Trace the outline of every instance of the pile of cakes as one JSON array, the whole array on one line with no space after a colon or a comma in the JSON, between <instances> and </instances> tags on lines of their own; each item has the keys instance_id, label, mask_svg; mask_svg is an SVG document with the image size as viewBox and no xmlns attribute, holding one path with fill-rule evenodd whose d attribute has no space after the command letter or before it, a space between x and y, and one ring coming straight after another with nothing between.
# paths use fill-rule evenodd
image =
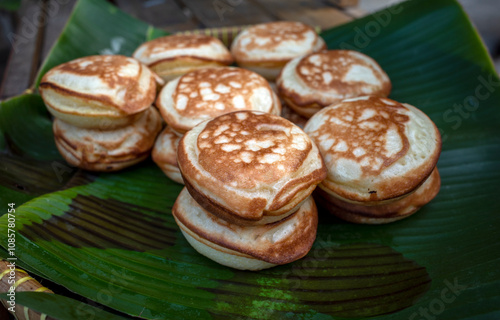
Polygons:
<instances>
[{"instance_id":1,"label":"pile of cakes","mask_svg":"<svg viewBox=\"0 0 500 320\"><path fill-rule=\"evenodd\" d=\"M88 170L97 171L117 171L146 159L149 155L157 135L161 129L161 118L157 110L152 106L156 92L156 76L147 68L134 59L117 55L102 55L81 58L60 65L47 72L42 79L39 88L42 97L49 111L54 117L53 130L57 148L69 164Z\"/></svg>"},{"instance_id":2,"label":"pile of cakes","mask_svg":"<svg viewBox=\"0 0 500 320\"><path fill-rule=\"evenodd\" d=\"M356 223L378 224L392 222L409 216L436 196L440 187L440 178L436 166L441 150L441 139L435 124L418 108L389 99L392 85L388 75L375 60L359 52L348 50L327 50L325 43L312 27L299 22L272 22L251 27L241 32L228 50L219 39L204 35L171 35L146 42L136 49L132 58L116 55L84 57L59 65L45 74L39 88L48 109L54 117L53 129L57 147L68 163L87 170L100 171L119 170L143 160L151 154L154 162L172 180L185 185L172 210L173 216L187 240L197 251L218 263L238 269L257 270L294 261L306 255L314 242L318 221L317 210L312 195L324 209L342 219ZM238 67L229 66L235 61Z\"/></svg>"},{"instance_id":3,"label":"pile of cakes","mask_svg":"<svg viewBox=\"0 0 500 320\"><path fill-rule=\"evenodd\" d=\"M233 67L222 67L218 68L203 68L188 73L169 82L162 90L159 95L156 103L167 126L159 136L155 144L152 155L154 161L168 177L179 183L183 183L177 164L177 146L179 138L200 122L226 113L243 110L252 110L266 112L277 115L281 114L281 103L267 81L259 75L249 70Z\"/></svg>"},{"instance_id":4,"label":"pile of cakes","mask_svg":"<svg viewBox=\"0 0 500 320\"><path fill-rule=\"evenodd\" d=\"M347 221L358 223L376 224L392 222L409 216L436 196L440 187L440 179L436 166L441 149L441 141L439 131L433 122L420 110L408 104L402 104L390 99L371 96L344 100L321 110L312 117L305 126L305 131L318 146L328 169L328 176L320 185L317 199L326 210Z\"/></svg>"},{"instance_id":5,"label":"pile of cakes","mask_svg":"<svg viewBox=\"0 0 500 320\"><path fill-rule=\"evenodd\" d=\"M254 111L241 111L230 113L202 122L184 135L178 146L178 163L186 186L174 205L173 214L182 231L188 240L199 252L220 263L234 268L256 270L293 261L305 255L311 247L316 235L317 215L315 204L310 196L315 188L326 176L326 169L318 149L308 136L298 127L284 118L266 113Z\"/></svg>"}]
</instances>

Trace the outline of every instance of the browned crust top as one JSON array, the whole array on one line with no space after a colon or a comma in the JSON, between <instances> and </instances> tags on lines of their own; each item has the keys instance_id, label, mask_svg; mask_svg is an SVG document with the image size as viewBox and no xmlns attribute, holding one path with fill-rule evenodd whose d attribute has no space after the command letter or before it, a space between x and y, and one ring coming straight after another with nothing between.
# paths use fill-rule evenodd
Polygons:
<instances>
[{"instance_id":1,"label":"browned crust top","mask_svg":"<svg viewBox=\"0 0 500 320\"><path fill-rule=\"evenodd\" d=\"M117 55L104 55L100 56L90 56L67 62L55 67L45 74L39 86L43 97L43 90L53 90L64 96L76 97L86 101L95 101L113 107L126 115L136 113L146 109L154 102L156 95L156 88L154 75L151 72L150 86L145 90L139 87L139 79L146 71L143 65L128 57ZM62 84L51 82L50 77L55 73L72 74L76 76L87 77L97 77L111 89L118 89L124 93L123 104L117 104L115 98L105 94L89 93L85 93L69 88ZM140 71L135 75L131 76L118 72L123 68L136 62ZM51 107L58 109L55 105Z\"/></svg>"},{"instance_id":2,"label":"browned crust top","mask_svg":"<svg viewBox=\"0 0 500 320\"><path fill-rule=\"evenodd\" d=\"M345 159L351 159L361 164L363 177L378 175L408 153L409 141L405 131L405 124L410 120L408 116L399 111L408 109L401 104L394 101L394 105L385 104L382 100L372 97L366 100L361 100L351 103L343 103L332 109L325 109L323 115L330 120L319 128L308 135L319 145L324 156L329 155L333 157L338 155ZM400 138L401 145L398 151L391 153L385 149L386 137L390 130ZM333 148L328 149L320 147L331 143L323 142L318 137L330 137ZM367 109L375 116L365 119L368 115Z\"/></svg>"},{"instance_id":3,"label":"browned crust top","mask_svg":"<svg viewBox=\"0 0 500 320\"><path fill-rule=\"evenodd\" d=\"M209 122L198 137L199 163L204 169L223 183L228 184L236 188L251 189L256 187L263 183L269 185L298 170L302 165L312 147L311 142L303 132L288 121L280 117L264 114L245 112L235 112L217 118Z\"/></svg>"},{"instance_id":4,"label":"browned crust top","mask_svg":"<svg viewBox=\"0 0 500 320\"><path fill-rule=\"evenodd\" d=\"M268 108L270 113L274 104L272 100L272 90L267 81L262 77L255 73L245 69L228 67L222 67L220 68L206 68L200 69L187 73L179 79L173 98L176 111L183 117L195 118L202 114L204 116L215 117L222 114L234 111L243 110L251 110L255 108L255 99L254 90L260 88L264 89L268 95L269 101Z\"/></svg>"},{"instance_id":5,"label":"browned crust top","mask_svg":"<svg viewBox=\"0 0 500 320\"><path fill-rule=\"evenodd\" d=\"M376 68L364 59L373 60L365 55L365 59L362 58L352 51L346 50L330 50L311 54L300 60L296 67L296 72L299 78L310 87L317 90L325 90L334 89L340 93L347 94L353 91L362 92L363 87L367 87L367 83L362 81L349 81L344 79L354 65L361 66L370 69L381 84L384 80L380 74L381 69ZM383 87L381 91L385 91Z\"/></svg>"},{"instance_id":6,"label":"browned crust top","mask_svg":"<svg viewBox=\"0 0 500 320\"><path fill-rule=\"evenodd\" d=\"M243 224L262 224L261 220L267 216L276 217L289 213L312 193L314 187L326 177L326 168L318 151L309 138L302 130L287 120L280 117L260 112L242 111L224 115L201 124L199 128L189 132L180 140L177 154L179 167L186 185L193 196L205 209L228 220Z\"/></svg>"},{"instance_id":7,"label":"browned crust top","mask_svg":"<svg viewBox=\"0 0 500 320\"><path fill-rule=\"evenodd\" d=\"M211 36L199 34L195 34L185 35L182 34L178 35L170 35L157 38L147 42L147 48L145 52L150 54L154 51L160 51L164 50L175 49L194 48L209 44L213 42L218 42L218 39Z\"/></svg>"},{"instance_id":8,"label":"browned crust top","mask_svg":"<svg viewBox=\"0 0 500 320\"><path fill-rule=\"evenodd\" d=\"M325 96L321 98L318 94L301 92L285 85L283 80L278 81L278 91L281 96L297 107L306 108L310 108L325 107L346 98L368 95L373 95L382 97L386 97L391 93L392 85L388 77L379 65L371 58L358 52L347 50L328 50L310 54L302 58L295 67L295 71L298 81L307 87L310 92L315 91L325 93L335 93L335 97L333 96L329 97ZM355 70L354 67L363 68L365 75L370 73L369 80L363 80L361 77L362 71Z\"/></svg>"},{"instance_id":9,"label":"browned crust top","mask_svg":"<svg viewBox=\"0 0 500 320\"><path fill-rule=\"evenodd\" d=\"M170 35L158 38L147 42L137 49L132 56L135 56L141 47L145 48L141 54L143 56L149 56L163 52L172 50L193 49L201 48L210 45L220 46L221 48L225 48L224 44L218 39L211 36L200 34L180 34L176 35ZM216 61L228 65L233 62L233 58L229 51L227 48L223 54L216 54L209 57L200 54L176 55L175 57L163 58L148 65L151 66L164 62L173 60L186 59L209 61Z\"/></svg>"},{"instance_id":10,"label":"browned crust top","mask_svg":"<svg viewBox=\"0 0 500 320\"><path fill-rule=\"evenodd\" d=\"M277 21L275 22L265 23L253 26L243 31L242 37L245 38L245 41L237 41L231 49L232 52L238 62L253 63L257 64L260 61L287 61L291 58L282 58L269 59L264 56L260 59L253 58L248 53L248 51L256 50L269 51L271 52L276 51L283 41L293 40L299 45L306 39L308 34L315 35L311 47L315 44L315 39L318 37L313 28L301 22L293 21Z\"/></svg>"},{"instance_id":11,"label":"browned crust top","mask_svg":"<svg viewBox=\"0 0 500 320\"><path fill-rule=\"evenodd\" d=\"M306 127L311 138L317 145L330 170L335 170L341 160L358 164L361 169L360 177L349 182L355 184L378 179L382 172L407 155L410 148L410 144L406 126L410 119L408 115L404 114L410 107L390 99L371 96L358 99L348 100L323 110L317 116L323 117L321 125L313 131ZM383 179L371 184L374 189L368 189L364 192L369 193L369 199L347 188L341 183L332 180L332 173L322 183L322 187L346 199L367 203L395 199L407 194L419 187L431 173L437 163L441 150L441 141L439 131L432 121L424 113L420 113L433 125L428 129L434 131L435 141L426 141L426 143L434 143L426 161L405 172L404 176L395 176ZM314 117L309 121L315 121Z\"/></svg>"}]
</instances>

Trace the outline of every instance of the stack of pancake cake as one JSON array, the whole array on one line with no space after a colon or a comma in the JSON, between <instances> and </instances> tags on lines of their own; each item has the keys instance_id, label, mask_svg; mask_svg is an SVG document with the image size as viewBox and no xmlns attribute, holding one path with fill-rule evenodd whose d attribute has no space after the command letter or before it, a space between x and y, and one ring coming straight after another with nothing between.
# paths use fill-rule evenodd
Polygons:
<instances>
[{"instance_id":1,"label":"stack of pancake cake","mask_svg":"<svg viewBox=\"0 0 500 320\"><path fill-rule=\"evenodd\" d=\"M94 56L77 59L53 68L42 79L40 91L48 109L54 116L54 134L59 151L70 164L92 171L115 171L135 164L150 156L166 175L176 182L185 184L174 205L172 213L185 238L198 252L223 265L239 269L258 270L295 261L308 253L316 237L318 214L313 196L324 210L344 220L355 223L376 224L392 222L409 216L436 196L440 187L440 178L436 166L441 149L440 135L434 124L419 108L389 99L392 86L389 76L375 60L359 52L348 50L327 50L324 40L311 27L299 22L274 22L250 27L239 34L228 49L219 40L206 35L172 35L146 42L137 48L132 58L121 56Z\"/></svg>"}]
</instances>

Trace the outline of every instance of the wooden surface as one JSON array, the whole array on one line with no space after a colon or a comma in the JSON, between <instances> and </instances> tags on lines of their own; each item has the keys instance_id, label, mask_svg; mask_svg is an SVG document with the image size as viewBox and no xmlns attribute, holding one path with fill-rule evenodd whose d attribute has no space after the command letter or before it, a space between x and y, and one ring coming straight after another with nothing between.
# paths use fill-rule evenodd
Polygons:
<instances>
[{"instance_id":1,"label":"wooden surface","mask_svg":"<svg viewBox=\"0 0 500 320\"><path fill-rule=\"evenodd\" d=\"M24 270L13 267L9 262L0 260L0 292L8 292L13 285L16 292L31 291L53 293L51 290L43 286L26 272ZM16 304L14 309L17 316L17 320L40 320L43 318L47 320L51 317L43 317L38 313L19 304ZM6 300L0 300L3 306L5 311L10 305L7 304ZM8 317L0 317L0 319L8 319ZM0 316L3 314L0 311Z\"/></svg>"},{"instance_id":2,"label":"wooden surface","mask_svg":"<svg viewBox=\"0 0 500 320\"><path fill-rule=\"evenodd\" d=\"M325 29L344 23L351 20L358 15L352 13L358 0L143 0L109 0L114 4L127 13L154 26L171 32L227 26L239 26L279 20L296 20ZM14 20L18 22L10 55L7 61L4 75L0 87L0 100L20 94L31 86L37 71L67 21L76 0L23 0L19 10L15 15Z\"/></svg>"}]
</instances>

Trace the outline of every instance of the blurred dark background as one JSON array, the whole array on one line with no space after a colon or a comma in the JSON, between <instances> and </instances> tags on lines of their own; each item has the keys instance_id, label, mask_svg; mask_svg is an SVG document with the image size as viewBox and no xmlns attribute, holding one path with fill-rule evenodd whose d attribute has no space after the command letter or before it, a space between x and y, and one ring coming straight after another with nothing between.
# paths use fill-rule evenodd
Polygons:
<instances>
[{"instance_id":1,"label":"blurred dark background","mask_svg":"<svg viewBox=\"0 0 500 320\"><path fill-rule=\"evenodd\" d=\"M0 81L3 80L3 76L9 53L11 49L11 45L7 35L14 32L17 24L15 10L17 10L17 5L11 1L12 5L7 5L7 3L3 3L4 0L0 0ZM1 82L0 83L1 88Z\"/></svg>"},{"instance_id":2,"label":"blurred dark background","mask_svg":"<svg viewBox=\"0 0 500 320\"><path fill-rule=\"evenodd\" d=\"M325 21L331 18L339 23L346 23L345 16L350 19L358 17L374 12L401 1L402 0L305 0L303 1L294 1L305 8L311 8L310 11L301 12L297 20L314 23L318 19ZM184 5L187 3L196 3L196 1L178 0L154 0L138 1L108 0L124 10L140 19L146 20L156 26L163 27L160 20L154 21L155 17L147 12L148 7L174 7L179 11L173 12L167 17L160 17L174 22L170 27L169 31L182 30L198 28L215 23L216 26L228 23L221 16L208 24L196 20L196 7ZM459 0L469 15L479 31L490 53L494 60L497 71L500 71L500 0ZM12 96L11 90L3 90L5 85L5 72L10 56L18 53L11 53L12 43L15 40L12 35L16 34L23 18L23 11L27 3L47 2L50 0L0 0L0 99ZM294 16L289 1L274 0L269 2L262 0L208 0L213 6L220 5L219 9L229 12L236 6L245 10L249 8L265 11L272 5L275 11L287 12L288 15L273 17L279 19L286 19L293 20ZM23 70L17 65L9 70L8 82L15 82L17 78L25 79L35 72ZM64 16L59 14L51 19L60 19L62 27L69 12L64 12ZM26 88L29 84L20 83L17 86ZM330 11L317 5L329 6ZM29 54L24 54L27 56L24 61L28 64ZM333 8L339 8L338 15ZM240 25L245 24L245 21L241 21ZM268 18L263 16L262 21ZM19 73L19 77L16 76L15 72ZM59 2L71 2L62 0ZM11 70L17 68L20 70ZM68 10L72 7L63 10Z\"/></svg>"}]
</instances>

